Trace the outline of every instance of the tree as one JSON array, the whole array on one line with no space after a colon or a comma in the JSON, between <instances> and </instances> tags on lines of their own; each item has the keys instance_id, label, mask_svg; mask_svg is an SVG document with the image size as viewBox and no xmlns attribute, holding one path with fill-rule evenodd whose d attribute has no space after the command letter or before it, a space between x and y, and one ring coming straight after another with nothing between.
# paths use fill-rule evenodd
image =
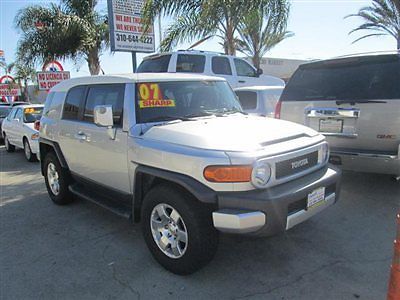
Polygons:
<instances>
[{"instance_id":1,"label":"tree","mask_svg":"<svg viewBox=\"0 0 400 300\"><path fill-rule=\"evenodd\" d=\"M239 24L238 31L240 39L239 38L236 44L237 50L252 59L253 64L256 68L260 68L261 59L265 54L269 50L282 41L287 38L293 36L293 33L286 31L289 14L289 4L285 1L277 1L270 1L265 9L253 10L246 14L243 19Z\"/></svg>"},{"instance_id":2,"label":"tree","mask_svg":"<svg viewBox=\"0 0 400 300\"><path fill-rule=\"evenodd\" d=\"M34 5L23 9L18 12L15 18L15 25L22 33L21 39L19 40L17 54L19 60L29 64L33 64L37 62L44 63L56 59L71 59L77 62L82 59L86 60L91 74L96 76L100 71L100 57L102 53L109 45L109 34L106 16L98 13L95 9L98 0L61 0L59 5L52 3L47 6Z\"/></svg>"},{"instance_id":3,"label":"tree","mask_svg":"<svg viewBox=\"0 0 400 300\"><path fill-rule=\"evenodd\" d=\"M190 42L194 40L204 40L210 37L215 36L219 38L226 54L235 55L236 51L236 36L239 24L247 13L256 9L264 10L272 0L255 0L251 1L245 0L206 0L147 0L143 10L143 16L146 23L150 24L157 15L165 15L175 17L175 22L166 29L166 36L162 42L160 49L162 51L168 51L180 42Z\"/></svg>"},{"instance_id":4,"label":"tree","mask_svg":"<svg viewBox=\"0 0 400 300\"><path fill-rule=\"evenodd\" d=\"M397 43L397 49L400 49L400 0L373 0L371 6L361 8L357 14L352 14L346 17L360 17L366 22L348 33L351 34L358 31L371 30L376 32L374 33L367 34L357 39L352 43L354 43L365 38L373 36L378 36L389 35L395 38Z\"/></svg>"},{"instance_id":5,"label":"tree","mask_svg":"<svg viewBox=\"0 0 400 300\"><path fill-rule=\"evenodd\" d=\"M28 85L28 81L32 81L33 82L36 78L36 72L34 68L32 66L17 62L15 65L14 70L14 75L15 79L18 83L21 88L23 88L24 101L29 101ZM22 87L21 82L23 82L23 87Z\"/></svg>"}]
</instances>

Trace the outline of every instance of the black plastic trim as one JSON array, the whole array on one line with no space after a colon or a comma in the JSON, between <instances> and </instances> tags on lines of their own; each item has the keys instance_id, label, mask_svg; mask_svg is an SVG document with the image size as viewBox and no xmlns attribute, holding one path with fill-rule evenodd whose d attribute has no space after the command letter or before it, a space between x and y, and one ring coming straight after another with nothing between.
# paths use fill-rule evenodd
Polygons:
<instances>
[{"instance_id":1,"label":"black plastic trim","mask_svg":"<svg viewBox=\"0 0 400 300\"><path fill-rule=\"evenodd\" d=\"M40 144L44 144L49 145L53 148L62 167L66 169L70 169L69 168L64 156L58 143L44 138L39 137L39 150L40 148ZM44 158L41 153L41 161L43 165Z\"/></svg>"},{"instance_id":2,"label":"black plastic trim","mask_svg":"<svg viewBox=\"0 0 400 300\"><path fill-rule=\"evenodd\" d=\"M217 203L217 193L213 190L195 179L186 175L181 174L156 168L142 165L139 165L135 171L135 181L136 181L141 177L137 175L141 173L154 176L169 181L176 183L184 188L192 194L200 201L206 203ZM135 187L137 183L135 182Z\"/></svg>"}]
</instances>

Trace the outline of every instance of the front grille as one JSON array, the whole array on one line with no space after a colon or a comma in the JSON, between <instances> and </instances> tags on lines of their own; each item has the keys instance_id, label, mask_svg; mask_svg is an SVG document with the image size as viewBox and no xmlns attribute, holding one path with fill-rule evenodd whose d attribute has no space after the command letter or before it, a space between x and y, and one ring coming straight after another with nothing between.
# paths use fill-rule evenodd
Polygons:
<instances>
[{"instance_id":1,"label":"front grille","mask_svg":"<svg viewBox=\"0 0 400 300\"><path fill-rule=\"evenodd\" d=\"M316 151L300 156L282 161L276 163L276 179L279 179L285 177L291 176L306 170L317 165L318 161L318 151Z\"/></svg>"}]
</instances>

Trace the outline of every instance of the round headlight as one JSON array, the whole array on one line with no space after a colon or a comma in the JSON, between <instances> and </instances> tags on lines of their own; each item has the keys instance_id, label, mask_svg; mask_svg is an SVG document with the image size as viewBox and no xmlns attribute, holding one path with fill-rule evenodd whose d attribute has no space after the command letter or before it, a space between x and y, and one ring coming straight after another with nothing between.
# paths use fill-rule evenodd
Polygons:
<instances>
[{"instance_id":1,"label":"round headlight","mask_svg":"<svg viewBox=\"0 0 400 300\"><path fill-rule=\"evenodd\" d=\"M254 166L252 172L252 182L254 186L258 188L262 188L265 187L270 179L271 175L271 168L269 164L267 162L263 161L257 161Z\"/></svg>"},{"instance_id":2,"label":"round headlight","mask_svg":"<svg viewBox=\"0 0 400 300\"><path fill-rule=\"evenodd\" d=\"M329 148L327 143L323 143L325 144L322 144L321 149L321 162L324 163L328 161L329 155Z\"/></svg>"}]
</instances>

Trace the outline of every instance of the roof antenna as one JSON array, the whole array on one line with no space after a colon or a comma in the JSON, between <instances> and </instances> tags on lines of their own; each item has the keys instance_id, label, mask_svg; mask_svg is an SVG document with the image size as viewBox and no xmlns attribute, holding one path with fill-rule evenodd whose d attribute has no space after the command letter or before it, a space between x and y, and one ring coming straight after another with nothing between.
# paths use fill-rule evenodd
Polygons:
<instances>
[{"instance_id":1,"label":"roof antenna","mask_svg":"<svg viewBox=\"0 0 400 300\"><path fill-rule=\"evenodd\" d=\"M213 36L210 36L212 35L208 36L200 40L193 44L188 48L187 49L186 51L190 50L195 47L206 41Z\"/></svg>"}]
</instances>

